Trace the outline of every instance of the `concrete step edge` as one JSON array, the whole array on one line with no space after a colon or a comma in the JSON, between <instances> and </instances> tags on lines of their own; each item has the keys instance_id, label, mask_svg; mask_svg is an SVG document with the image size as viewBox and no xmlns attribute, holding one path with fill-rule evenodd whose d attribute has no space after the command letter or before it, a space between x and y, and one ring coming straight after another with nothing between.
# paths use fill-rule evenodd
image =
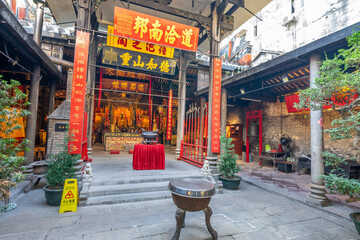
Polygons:
<instances>
[{"instance_id":1,"label":"concrete step edge","mask_svg":"<svg viewBox=\"0 0 360 240\"><path fill-rule=\"evenodd\" d=\"M134 178L120 179L122 178L117 179L113 179L105 180L97 182L95 178L94 177L94 181L90 184L93 186L113 185L128 184L138 183L153 182L158 182L169 181L174 178L204 178L204 176L200 175L185 175L183 176L174 176L158 177L160 176L152 177L147 178L149 177L144 178L144 176L141 176Z\"/></svg>"},{"instance_id":2,"label":"concrete step edge","mask_svg":"<svg viewBox=\"0 0 360 240\"><path fill-rule=\"evenodd\" d=\"M160 182L152 183L154 182L151 182L147 183L143 183L127 184L115 185L95 186L91 186L89 190L88 195L90 197L97 196L114 195L132 193L151 192L162 191L166 191L168 188L168 182Z\"/></svg>"},{"instance_id":3,"label":"concrete step edge","mask_svg":"<svg viewBox=\"0 0 360 240\"><path fill-rule=\"evenodd\" d=\"M147 201L163 199L167 199L171 198L171 193L168 191L158 191L156 192L137 193L125 194L113 195L103 196L93 197L89 197L86 204L87 206L102 205L112 204L125 203L134 202Z\"/></svg>"}]
</instances>

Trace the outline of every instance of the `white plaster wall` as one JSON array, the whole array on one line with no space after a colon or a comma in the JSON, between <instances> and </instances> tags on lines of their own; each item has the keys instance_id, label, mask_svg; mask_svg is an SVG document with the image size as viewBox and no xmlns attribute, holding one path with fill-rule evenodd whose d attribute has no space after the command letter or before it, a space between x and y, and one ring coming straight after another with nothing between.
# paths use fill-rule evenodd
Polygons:
<instances>
[{"instance_id":1,"label":"white plaster wall","mask_svg":"<svg viewBox=\"0 0 360 240\"><path fill-rule=\"evenodd\" d=\"M259 12L256 15L264 21L261 21L255 17L251 18L221 42L221 48L225 46L236 34L240 33L239 36L246 32L246 41L250 41L250 43L253 47L252 52L253 59L262 50L280 51L284 53L288 52L311 42L329 34L335 32L360 21L360 0L295 0L295 13L291 14L291 0L274 0ZM284 17L289 19L293 17L297 18L297 22L284 26ZM260 58L252 64L254 66L271 59L267 58ZM254 36L254 26L257 25L257 36Z\"/></svg>"}]
</instances>

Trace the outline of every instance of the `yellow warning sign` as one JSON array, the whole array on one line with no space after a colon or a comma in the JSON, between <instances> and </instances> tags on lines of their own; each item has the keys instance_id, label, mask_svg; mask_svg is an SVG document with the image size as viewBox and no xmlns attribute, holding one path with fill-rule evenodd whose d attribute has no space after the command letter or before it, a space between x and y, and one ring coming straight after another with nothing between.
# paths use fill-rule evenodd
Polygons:
<instances>
[{"instance_id":1,"label":"yellow warning sign","mask_svg":"<svg viewBox=\"0 0 360 240\"><path fill-rule=\"evenodd\" d=\"M77 211L78 197L78 188L77 179L66 179L62 196L61 203L59 211L59 213L69 212L67 211L75 212Z\"/></svg>"}]
</instances>

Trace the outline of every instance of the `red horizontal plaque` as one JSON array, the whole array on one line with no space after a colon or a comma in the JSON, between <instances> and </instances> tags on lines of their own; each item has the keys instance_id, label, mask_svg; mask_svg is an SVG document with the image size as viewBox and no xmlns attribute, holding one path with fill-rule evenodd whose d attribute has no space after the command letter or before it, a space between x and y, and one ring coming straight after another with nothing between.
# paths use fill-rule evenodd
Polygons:
<instances>
[{"instance_id":1,"label":"red horizontal plaque","mask_svg":"<svg viewBox=\"0 0 360 240\"><path fill-rule=\"evenodd\" d=\"M186 25L160 18L126 9L118 7L114 7L114 34L118 36L142 41L176 48L191 51L196 51L198 43L199 29L195 27Z\"/></svg>"}]
</instances>

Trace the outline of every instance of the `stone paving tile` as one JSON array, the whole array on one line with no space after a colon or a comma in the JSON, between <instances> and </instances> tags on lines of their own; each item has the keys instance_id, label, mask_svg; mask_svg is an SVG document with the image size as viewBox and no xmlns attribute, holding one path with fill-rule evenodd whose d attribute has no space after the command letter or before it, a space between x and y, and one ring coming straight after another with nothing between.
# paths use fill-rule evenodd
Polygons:
<instances>
[{"instance_id":1,"label":"stone paving tile","mask_svg":"<svg viewBox=\"0 0 360 240\"><path fill-rule=\"evenodd\" d=\"M330 240L342 240L345 238L341 238L337 236L330 234L326 232L317 232L315 233L305 234L305 235L297 237L291 238L293 240L325 240L323 239Z\"/></svg>"},{"instance_id":2,"label":"stone paving tile","mask_svg":"<svg viewBox=\"0 0 360 240\"><path fill-rule=\"evenodd\" d=\"M89 234L101 232L110 231L111 229L111 224L105 223L90 223L92 224L88 224L78 225L80 224L75 225L60 227L55 228L51 228L48 234L48 238L51 239L61 238L70 237L80 237L84 234Z\"/></svg>"},{"instance_id":3,"label":"stone paving tile","mask_svg":"<svg viewBox=\"0 0 360 240\"><path fill-rule=\"evenodd\" d=\"M129 228L127 229L115 230L103 232L99 232L93 233L84 234L83 240L110 240L129 239L136 239L143 236L142 235L140 229L141 228Z\"/></svg>"},{"instance_id":4,"label":"stone paving tile","mask_svg":"<svg viewBox=\"0 0 360 240\"><path fill-rule=\"evenodd\" d=\"M79 219L79 216L68 216L70 217L56 218L52 218L48 219L48 218L36 220L37 221L21 221L21 224L4 224L4 223L0 225L0 231L1 235L6 235L22 233L30 232L35 231L40 231L47 228L65 226L70 226L78 223Z\"/></svg>"},{"instance_id":5,"label":"stone paving tile","mask_svg":"<svg viewBox=\"0 0 360 240\"><path fill-rule=\"evenodd\" d=\"M240 221L242 222L236 222L229 224L213 225L214 230L217 231L219 237L220 236L228 236L238 234L244 232L250 232L255 230L257 228L255 228L245 221Z\"/></svg>"},{"instance_id":6,"label":"stone paving tile","mask_svg":"<svg viewBox=\"0 0 360 240\"><path fill-rule=\"evenodd\" d=\"M140 231L143 237L149 237L157 235L162 235L174 232L175 231L176 225L175 221L171 222L163 223L159 223L161 224L155 223L151 225L145 225L140 227Z\"/></svg>"},{"instance_id":7,"label":"stone paving tile","mask_svg":"<svg viewBox=\"0 0 360 240\"><path fill-rule=\"evenodd\" d=\"M270 228L261 229L250 232L237 234L232 236L234 240L271 240L282 239L286 239L286 237L280 233L276 231L276 229L272 227L268 227Z\"/></svg>"},{"instance_id":8,"label":"stone paving tile","mask_svg":"<svg viewBox=\"0 0 360 240\"><path fill-rule=\"evenodd\" d=\"M23 240L27 239L36 240L41 240L45 239L46 235L47 235L47 231L30 231L26 232L10 234L4 234L1 232L0 240Z\"/></svg>"},{"instance_id":9,"label":"stone paving tile","mask_svg":"<svg viewBox=\"0 0 360 240\"><path fill-rule=\"evenodd\" d=\"M341 239L347 239L358 240L360 239L359 234L355 231L348 231L344 232L342 227L340 227L336 228L327 230L327 233L333 235L335 235Z\"/></svg>"},{"instance_id":10,"label":"stone paving tile","mask_svg":"<svg viewBox=\"0 0 360 240\"><path fill-rule=\"evenodd\" d=\"M295 222L276 226L278 232L289 238L292 238L302 236L305 234L307 234L319 232L326 232L327 230L334 229L340 227L336 224L331 222L324 219L319 218L317 219L313 219Z\"/></svg>"}]
</instances>

